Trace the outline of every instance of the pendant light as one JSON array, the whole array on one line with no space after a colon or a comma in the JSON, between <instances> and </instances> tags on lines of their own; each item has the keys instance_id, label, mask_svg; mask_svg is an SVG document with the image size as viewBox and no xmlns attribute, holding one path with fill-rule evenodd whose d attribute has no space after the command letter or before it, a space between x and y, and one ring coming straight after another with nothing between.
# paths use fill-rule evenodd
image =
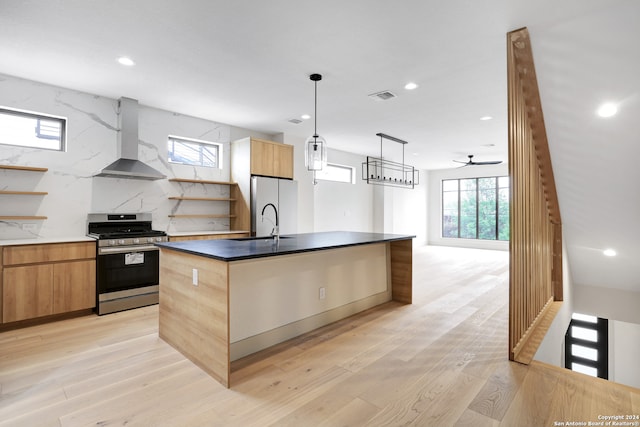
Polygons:
<instances>
[{"instance_id":1,"label":"pendant light","mask_svg":"<svg viewBox=\"0 0 640 427\"><path fill-rule=\"evenodd\" d=\"M327 144L324 138L318 135L317 130L317 82L321 80L322 76L319 74L310 74L310 80L314 82L315 93L314 100L314 134L308 138L305 144L305 165L309 171L318 171L323 169L327 163Z\"/></svg>"}]
</instances>

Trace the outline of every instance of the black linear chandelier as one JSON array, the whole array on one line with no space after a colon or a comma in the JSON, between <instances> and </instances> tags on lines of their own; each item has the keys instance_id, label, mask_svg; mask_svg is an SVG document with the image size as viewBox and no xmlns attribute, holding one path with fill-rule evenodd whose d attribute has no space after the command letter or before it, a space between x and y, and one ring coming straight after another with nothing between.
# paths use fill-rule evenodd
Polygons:
<instances>
[{"instance_id":1,"label":"black linear chandelier","mask_svg":"<svg viewBox=\"0 0 640 427\"><path fill-rule=\"evenodd\" d=\"M381 133L375 134L380 137L380 157L367 156L367 160L362 165L362 179L367 181L370 184L393 186L412 189L419 184L419 171L412 166L405 164L404 146L409 142ZM383 139L393 141L402 144L402 162L394 162L383 158Z\"/></svg>"}]
</instances>

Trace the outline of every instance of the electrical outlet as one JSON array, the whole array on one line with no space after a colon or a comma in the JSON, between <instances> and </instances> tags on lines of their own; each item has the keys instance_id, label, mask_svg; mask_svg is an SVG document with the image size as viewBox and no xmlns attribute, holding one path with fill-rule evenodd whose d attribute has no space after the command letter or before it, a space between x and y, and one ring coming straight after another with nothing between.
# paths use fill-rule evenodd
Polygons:
<instances>
[{"instance_id":1,"label":"electrical outlet","mask_svg":"<svg viewBox=\"0 0 640 427\"><path fill-rule=\"evenodd\" d=\"M320 289L319 287L319 299L325 299L326 295L326 291L325 287L321 287Z\"/></svg>"},{"instance_id":2,"label":"electrical outlet","mask_svg":"<svg viewBox=\"0 0 640 427\"><path fill-rule=\"evenodd\" d=\"M192 282L194 286L198 286L198 269L194 269L196 268L192 269Z\"/></svg>"},{"instance_id":3,"label":"electrical outlet","mask_svg":"<svg viewBox=\"0 0 640 427\"><path fill-rule=\"evenodd\" d=\"M23 223L22 226L22 230L30 232L36 232L37 230L37 224L33 223Z\"/></svg>"}]
</instances>

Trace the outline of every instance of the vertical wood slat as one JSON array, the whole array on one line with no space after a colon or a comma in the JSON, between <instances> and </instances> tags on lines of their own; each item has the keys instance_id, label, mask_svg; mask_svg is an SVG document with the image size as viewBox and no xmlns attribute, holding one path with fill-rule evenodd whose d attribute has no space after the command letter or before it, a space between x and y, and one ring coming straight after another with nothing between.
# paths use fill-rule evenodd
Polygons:
<instances>
[{"instance_id":1,"label":"vertical wood slat","mask_svg":"<svg viewBox=\"0 0 640 427\"><path fill-rule=\"evenodd\" d=\"M515 360L525 344L530 333L551 301L562 301L562 243L560 215L552 168L528 31L524 28L507 34L509 141L509 173L511 181L510 224L511 233L510 240L509 359Z\"/></svg>"}]
</instances>

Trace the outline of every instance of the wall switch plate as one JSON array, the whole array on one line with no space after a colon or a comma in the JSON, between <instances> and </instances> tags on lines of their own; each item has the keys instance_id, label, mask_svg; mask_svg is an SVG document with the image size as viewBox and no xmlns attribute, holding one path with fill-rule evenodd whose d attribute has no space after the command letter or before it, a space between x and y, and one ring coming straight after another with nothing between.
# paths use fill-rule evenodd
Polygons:
<instances>
[{"instance_id":1,"label":"wall switch plate","mask_svg":"<svg viewBox=\"0 0 640 427\"><path fill-rule=\"evenodd\" d=\"M325 299L326 295L326 289L324 287L320 287L322 288L319 288L319 299Z\"/></svg>"},{"instance_id":2,"label":"wall switch plate","mask_svg":"<svg viewBox=\"0 0 640 427\"><path fill-rule=\"evenodd\" d=\"M194 269L196 268L192 269L192 283L194 286L198 286L198 269Z\"/></svg>"},{"instance_id":3,"label":"wall switch plate","mask_svg":"<svg viewBox=\"0 0 640 427\"><path fill-rule=\"evenodd\" d=\"M22 230L30 232L36 232L37 230L37 224L33 223L23 223L22 226Z\"/></svg>"}]
</instances>

